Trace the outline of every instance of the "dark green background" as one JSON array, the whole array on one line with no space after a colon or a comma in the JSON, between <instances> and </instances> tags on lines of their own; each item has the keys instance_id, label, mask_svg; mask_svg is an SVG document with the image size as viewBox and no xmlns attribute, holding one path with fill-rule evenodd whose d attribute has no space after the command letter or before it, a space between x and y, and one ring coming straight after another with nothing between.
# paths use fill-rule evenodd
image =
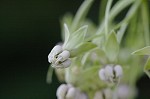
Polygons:
<instances>
[{"instance_id":1,"label":"dark green background","mask_svg":"<svg viewBox=\"0 0 150 99\"><path fill-rule=\"evenodd\" d=\"M51 49L57 42L61 41L59 20L63 14L69 11L74 14L77 9L83 0L0 0L0 58L1 56L0 63L0 99L56 99L55 94L56 89L60 85L55 76L53 76L54 79L51 85L46 84L46 75L49 63L47 61L47 56ZM139 90L140 88L139 95L139 99L150 99L150 81L147 76L143 76L137 83ZM92 18L96 23L98 11L98 7L99 1L97 0L92 7L91 11L88 16Z\"/></svg>"}]
</instances>

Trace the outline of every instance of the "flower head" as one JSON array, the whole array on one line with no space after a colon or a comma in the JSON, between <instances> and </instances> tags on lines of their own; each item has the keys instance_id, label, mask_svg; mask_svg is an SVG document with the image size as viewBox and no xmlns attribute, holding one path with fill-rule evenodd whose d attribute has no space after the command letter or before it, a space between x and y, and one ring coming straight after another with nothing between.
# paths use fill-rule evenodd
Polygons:
<instances>
[{"instance_id":1,"label":"flower head","mask_svg":"<svg viewBox=\"0 0 150 99\"><path fill-rule=\"evenodd\" d=\"M99 75L100 79L106 82L109 82L114 83L118 82L118 80L122 77L123 71L121 66L119 65L114 66L112 65L107 65L106 67L99 70Z\"/></svg>"}]
</instances>

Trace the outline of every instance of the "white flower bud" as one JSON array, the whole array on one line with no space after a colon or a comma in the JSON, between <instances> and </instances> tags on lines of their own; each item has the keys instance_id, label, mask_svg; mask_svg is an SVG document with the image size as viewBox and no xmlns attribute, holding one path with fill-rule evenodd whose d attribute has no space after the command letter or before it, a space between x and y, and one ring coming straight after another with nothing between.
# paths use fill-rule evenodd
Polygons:
<instances>
[{"instance_id":1,"label":"white flower bud","mask_svg":"<svg viewBox=\"0 0 150 99\"><path fill-rule=\"evenodd\" d=\"M59 86L57 90L56 95L58 99L65 99L66 94L68 90L68 86L64 84L63 84Z\"/></svg>"},{"instance_id":2,"label":"white flower bud","mask_svg":"<svg viewBox=\"0 0 150 99\"><path fill-rule=\"evenodd\" d=\"M101 91L97 91L95 94L93 99L103 99L103 93Z\"/></svg>"},{"instance_id":3,"label":"white flower bud","mask_svg":"<svg viewBox=\"0 0 150 99\"><path fill-rule=\"evenodd\" d=\"M60 45L56 45L51 51L49 55L48 56L48 60L51 64L52 63L56 60L54 59L57 58L57 55L62 52L62 47Z\"/></svg>"},{"instance_id":4,"label":"white flower bud","mask_svg":"<svg viewBox=\"0 0 150 99\"><path fill-rule=\"evenodd\" d=\"M70 52L66 50L63 51L63 52L59 54L55 63L57 65L66 60L70 57Z\"/></svg>"},{"instance_id":5,"label":"white flower bud","mask_svg":"<svg viewBox=\"0 0 150 99\"><path fill-rule=\"evenodd\" d=\"M84 93L80 93L76 99L88 99L88 96Z\"/></svg>"},{"instance_id":6,"label":"white flower bud","mask_svg":"<svg viewBox=\"0 0 150 99\"><path fill-rule=\"evenodd\" d=\"M111 89L107 88L103 90L103 93L105 97L105 99L112 99L113 95L113 93Z\"/></svg>"},{"instance_id":7,"label":"white flower bud","mask_svg":"<svg viewBox=\"0 0 150 99\"><path fill-rule=\"evenodd\" d=\"M123 73L122 67L120 65L116 65L114 68L114 69L116 76L117 77L121 77Z\"/></svg>"},{"instance_id":8,"label":"white flower bud","mask_svg":"<svg viewBox=\"0 0 150 99\"><path fill-rule=\"evenodd\" d=\"M73 87L69 88L69 89L66 95L66 99L75 99L77 93L77 89L76 89Z\"/></svg>"}]
</instances>

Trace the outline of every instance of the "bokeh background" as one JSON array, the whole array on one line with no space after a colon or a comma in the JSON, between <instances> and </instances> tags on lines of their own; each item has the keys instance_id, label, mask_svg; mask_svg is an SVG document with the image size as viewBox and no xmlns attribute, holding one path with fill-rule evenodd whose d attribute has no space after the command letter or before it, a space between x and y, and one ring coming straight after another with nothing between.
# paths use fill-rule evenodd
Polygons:
<instances>
[{"instance_id":1,"label":"bokeh background","mask_svg":"<svg viewBox=\"0 0 150 99\"><path fill-rule=\"evenodd\" d=\"M54 45L60 41L61 41L60 32L60 27L59 22L61 17L67 12L72 12L74 15L83 0L0 0L0 58L1 56L0 63L0 99L56 99L55 92L60 83L58 81L55 75L53 75L53 83L49 85L46 82L46 75L49 64L47 60L47 56ZM139 88L139 95L137 99L150 99L150 81L146 75L142 76L137 83L137 87ZM96 24L98 19L96 16L98 15L98 7L100 0L95 0L93 5L88 16L93 19Z\"/></svg>"}]
</instances>

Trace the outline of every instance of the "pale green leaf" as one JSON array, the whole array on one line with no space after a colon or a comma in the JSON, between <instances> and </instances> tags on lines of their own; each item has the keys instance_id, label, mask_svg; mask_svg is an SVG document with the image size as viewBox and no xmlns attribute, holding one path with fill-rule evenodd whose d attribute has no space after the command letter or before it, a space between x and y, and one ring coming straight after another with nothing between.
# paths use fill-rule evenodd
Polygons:
<instances>
[{"instance_id":1,"label":"pale green leaf","mask_svg":"<svg viewBox=\"0 0 150 99\"><path fill-rule=\"evenodd\" d=\"M71 26L73 18L73 15L69 14L71 13L67 13L60 19L61 31L61 35L64 42L65 38L65 29L64 31L65 27L64 29L64 23L68 25L68 29L69 28L71 28L69 26Z\"/></svg>"},{"instance_id":2,"label":"pale green leaf","mask_svg":"<svg viewBox=\"0 0 150 99\"><path fill-rule=\"evenodd\" d=\"M145 47L141 49L135 51L131 54L142 55L150 55L150 46L146 46L148 47Z\"/></svg>"},{"instance_id":3,"label":"pale green leaf","mask_svg":"<svg viewBox=\"0 0 150 99\"><path fill-rule=\"evenodd\" d=\"M96 46L96 45L90 42L84 42L82 43L72 50L71 50L70 54L71 52L71 57L72 57L83 54L84 53L98 46Z\"/></svg>"},{"instance_id":4,"label":"pale green leaf","mask_svg":"<svg viewBox=\"0 0 150 99\"><path fill-rule=\"evenodd\" d=\"M65 42L63 46L64 49L71 50L73 49L81 43L83 42L87 31L88 26L86 25L80 28L69 36L69 39L66 41Z\"/></svg>"},{"instance_id":5,"label":"pale green leaf","mask_svg":"<svg viewBox=\"0 0 150 99\"><path fill-rule=\"evenodd\" d=\"M51 66L51 64L48 69L46 80L47 83L50 84L51 84L52 81L53 69Z\"/></svg>"},{"instance_id":6,"label":"pale green leaf","mask_svg":"<svg viewBox=\"0 0 150 99\"><path fill-rule=\"evenodd\" d=\"M106 40L105 51L107 58L108 56L109 61L114 62L115 62L119 52L119 43L117 41L116 33L113 31L112 31L108 38L107 42Z\"/></svg>"}]
</instances>

